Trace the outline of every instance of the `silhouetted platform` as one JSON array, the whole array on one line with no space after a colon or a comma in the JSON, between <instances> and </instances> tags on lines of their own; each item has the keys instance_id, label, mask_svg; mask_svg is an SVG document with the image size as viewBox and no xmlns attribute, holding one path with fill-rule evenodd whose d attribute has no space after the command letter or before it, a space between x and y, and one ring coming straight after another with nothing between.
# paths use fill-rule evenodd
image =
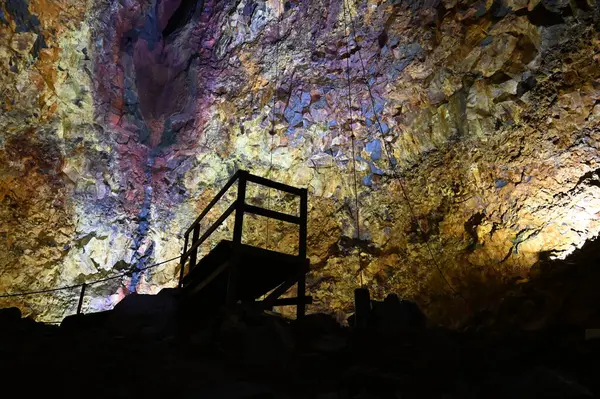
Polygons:
<instances>
[{"instance_id":1,"label":"silhouetted platform","mask_svg":"<svg viewBox=\"0 0 600 399\"><path fill-rule=\"evenodd\" d=\"M218 307L222 305L230 305L240 302L257 302L267 310L275 306L293 305L297 307L297 316L302 317L305 313L305 305L311 303L311 298L305 295L305 277L309 263L306 258L307 212L307 190L293 187L255 176L243 171L238 171L212 201L185 233L184 252L181 258L180 286L184 298L188 303L202 307ZM290 255L241 243L244 213L250 213L298 225L299 229L299 245L298 255ZM245 203L247 181L296 195L300 197L300 216L281 213ZM238 184L238 194L236 200L204 234L200 237L200 222L214 205L236 181ZM196 262L199 247L235 210L235 219L233 240L223 240L202 259ZM297 296L293 298L281 298L281 296L297 283ZM186 263L189 271L185 276Z\"/></svg>"},{"instance_id":2,"label":"silhouetted platform","mask_svg":"<svg viewBox=\"0 0 600 399\"><path fill-rule=\"evenodd\" d=\"M199 261L197 265L183 280L184 295L199 298L215 304L225 304L230 266L236 261L236 256L239 256L240 266L238 270L235 298L241 301L253 301L265 295L287 281L298 277L303 264L296 256L242 244L234 255L232 241L224 240L219 243L211 252Z\"/></svg>"}]
</instances>

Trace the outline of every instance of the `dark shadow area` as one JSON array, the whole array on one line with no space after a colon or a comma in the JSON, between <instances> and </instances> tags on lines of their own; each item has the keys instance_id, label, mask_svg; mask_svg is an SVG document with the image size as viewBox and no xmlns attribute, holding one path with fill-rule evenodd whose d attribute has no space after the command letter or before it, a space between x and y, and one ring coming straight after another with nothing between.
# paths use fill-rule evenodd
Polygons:
<instances>
[{"instance_id":1,"label":"dark shadow area","mask_svg":"<svg viewBox=\"0 0 600 399\"><path fill-rule=\"evenodd\" d=\"M16 308L0 310L0 367L4 379L14 385L25 386L25 397L48 394L48 389L62 397L165 397L234 398L508 398L594 398L600 391L599 374L600 339L586 339L586 329L600 326L599 312L598 267L600 240L587 244L564 260L541 259L530 280L505 291L499 305L478 313L460 332L433 326L414 303L390 295L383 301L371 301L367 290L357 290L356 313L344 327L330 316L316 313L293 321L262 309L258 302L249 301L228 306L190 308L179 306L185 292L167 288L157 295L129 295L110 312L67 317L60 327L45 325L22 317ZM37 384L26 385L34 374Z\"/></svg>"},{"instance_id":2,"label":"dark shadow area","mask_svg":"<svg viewBox=\"0 0 600 399\"><path fill-rule=\"evenodd\" d=\"M600 239L587 242L581 249L576 250L565 259L551 259L551 253L540 253L540 261L531 268L529 279L520 281L516 278L505 280L501 273L494 274L493 268L482 271L483 276L477 276L475 271L466 278L466 286L470 286L469 295L470 301L474 303L480 311L466 323L469 328L477 330L512 331L570 330L577 331L587 328L600 328Z\"/></svg>"},{"instance_id":3,"label":"dark shadow area","mask_svg":"<svg viewBox=\"0 0 600 399\"><path fill-rule=\"evenodd\" d=\"M177 311L178 292L164 289L158 296L130 295L110 312L68 317L59 328L20 318L20 312L13 308L0 312L0 367L4 381L9 385L21 387L21 396L30 397L50 394L62 397L104 397L267 398L507 398L591 398L598 393L600 340L584 341L582 330L572 334L562 331L536 332L457 332L429 326L414 304L391 298L372 304L372 321L362 328L341 326L330 316L316 313L297 320L287 320L275 314L261 311L249 304L208 312ZM37 383L28 385L34 375Z\"/></svg>"},{"instance_id":4,"label":"dark shadow area","mask_svg":"<svg viewBox=\"0 0 600 399\"><path fill-rule=\"evenodd\" d=\"M173 14L169 20L165 28L163 29L162 34L163 38L166 39L171 35L185 26L190 20L196 11L198 9L202 9L203 5L203 0L182 0L179 6Z\"/></svg>"}]
</instances>

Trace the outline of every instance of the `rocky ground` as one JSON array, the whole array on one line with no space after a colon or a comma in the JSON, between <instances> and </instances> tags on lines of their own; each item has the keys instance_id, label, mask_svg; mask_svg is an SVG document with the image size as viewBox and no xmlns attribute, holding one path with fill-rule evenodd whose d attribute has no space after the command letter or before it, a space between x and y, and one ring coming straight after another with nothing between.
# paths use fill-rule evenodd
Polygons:
<instances>
[{"instance_id":1,"label":"rocky ground","mask_svg":"<svg viewBox=\"0 0 600 399\"><path fill-rule=\"evenodd\" d=\"M489 331L460 333L433 327L426 328L404 323L381 323L362 330L344 328L329 316L321 314L312 315L301 321L288 321L276 316L241 310L190 324L192 314L176 322L157 311L155 300L151 309L139 305L119 308L106 314L66 320L61 327L44 325L19 317L18 311L3 310L0 314L0 365L4 392L18 392L20 397L164 397L242 399L292 398L329 399L375 398L593 398L600 394L598 358L600 354L600 340L584 341L582 329L557 329L534 333Z\"/></svg>"},{"instance_id":2,"label":"rocky ground","mask_svg":"<svg viewBox=\"0 0 600 399\"><path fill-rule=\"evenodd\" d=\"M232 310L186 309L181 307L176 290L168 289L157 295L129 295L111 311L67 317L60 325L47 325L22 316L18 308L0 309L0 368L4 390L18 391L21 397L166 397L243 399L462 398L589 398L600 396L599 372L600 338L586 339L592 330L600 326L598 244L594 241L573 254L568 261L546 261L530 281L520 283L497 306L475 314L457 330L446 329L427 319L413 302L397 301L390 295L383 301L372 301L370 314L363 328L357 328L354 315L343 326L328 314L312 314L301 320L289 320L276 313L265 313L247 304Z\"/></svg>"}]
</instances>

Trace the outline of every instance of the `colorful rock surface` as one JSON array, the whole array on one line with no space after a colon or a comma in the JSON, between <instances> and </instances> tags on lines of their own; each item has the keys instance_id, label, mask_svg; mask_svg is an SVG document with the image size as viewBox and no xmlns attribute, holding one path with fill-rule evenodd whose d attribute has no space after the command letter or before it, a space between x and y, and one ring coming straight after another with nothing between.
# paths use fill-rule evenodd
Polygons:
<instances>
[{"instance_id":1,"label":"colorful rock surface","mask_svg":"<svg viewBox=\"0 0 600 399\"><path fill-rule=\"evenodd\" d=\"M596 4L510 1L291 1L141 0L90 2L67 0L4 0L0 5L0 292L12 292L74 284L109 276L133 266L139 268L179 255L182 233L237 168L310 189L309 253L313 269L309 281L316 308L346 316L352 311L353 290L362 279L378 298L391 291L418 301L433 320L451 323L498 301L502 291L527 275L542 255L564 257L598 233L600 205L599 173L600 69L599 11ZM108 308L130 292L153 293L176 282L177 261L160 268L90 288L84 307L90 312ZM55 319L74 311L79 292L72 291L0 300L0 306L17 305L40 319ZM289 252L295 249L293 229L257 219L248 223L245 240ZM254 201L290 210L295 206L287 198L255 189ZM354 163L358 188L360 234L357 238ZM213 222L227 205L224 199L209 217ZM346 77L347 61L350 66L350 91ZM228 225L211 242L227 235Z\"/></svg>"}]
</instances>

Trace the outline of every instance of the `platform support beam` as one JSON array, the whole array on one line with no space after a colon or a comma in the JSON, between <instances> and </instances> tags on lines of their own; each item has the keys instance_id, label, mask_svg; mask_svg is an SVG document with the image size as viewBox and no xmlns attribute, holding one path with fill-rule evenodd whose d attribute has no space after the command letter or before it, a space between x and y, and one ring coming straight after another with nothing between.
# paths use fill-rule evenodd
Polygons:
<instances>
[{"instance_id":1,"label":"platform support beam","mask_svg":"<svg viewBox=\"0 0 600 399\"><path fill-rule=\"evenodd\" d=\"M299 251L298 256L301 262L298 275L297 290L298 303L297 304L297 318L299 319L305 316L306 312L306 305L305 301L306 289L306 274L309 268L309 262L306 258L307 254L307 227L308 205L308 189L302 189L300 196L300 220L301 218L299 229Z\"/></svg>"},{"instance_id":2,"label":"platform support beam","mask_svg":"<svg viewBox=\"0 0 600 399\"><path fill-rule=\"evenodd\" d=\"M359 329L363 329L367 327L369 322L369 318L371 311L371 306L370 293L367 288L358 288L354 290L355 308L355 323L354 327Z\"/></svg>"}]
</instances>

